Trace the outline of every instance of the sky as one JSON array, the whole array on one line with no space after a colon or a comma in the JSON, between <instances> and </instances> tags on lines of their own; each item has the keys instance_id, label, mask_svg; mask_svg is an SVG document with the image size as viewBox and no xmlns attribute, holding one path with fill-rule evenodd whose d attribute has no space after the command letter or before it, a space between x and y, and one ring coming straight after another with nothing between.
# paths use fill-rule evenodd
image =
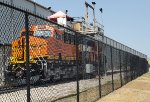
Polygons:
<instances>
[{"instance_id":1,"label":"sky","mask_svg":"<svg viewBox=\"0 0 150 102\"><path fill-rule=\"evenodd\" d=\"M96 20L104 25L104 34L109 37L119 42L145 54L149 56L147 57L150 57L150 12L150 0L86 0L90 5L92 1L96 2L95 8L96 16ZM85 13L85 9L84 4L85 0L33 0L36 2L46 7L51 7L52 10L56 11L56 12L60 10L65 12L65 10L68 10L68 15L72 17L84 17ZM89 9L89 19L93 19L92 14L92 10ZM103 13L102 13L98 10L101 8L103 8Z\"/></svg>"}]
</instances>

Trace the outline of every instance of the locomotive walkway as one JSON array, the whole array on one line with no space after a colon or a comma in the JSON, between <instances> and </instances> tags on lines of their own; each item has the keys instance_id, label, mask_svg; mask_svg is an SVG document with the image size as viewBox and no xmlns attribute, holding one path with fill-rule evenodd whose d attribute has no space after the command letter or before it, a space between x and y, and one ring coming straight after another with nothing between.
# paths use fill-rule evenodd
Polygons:
<instances>
[{"instance_id":1,"label":"locomotive walkway","mask_svg":"<svg viewBox=\"0 0 150 102\"><path fill-rule=\"evenodd\" d=\"M119 89L109 94L97 101L98 102L150 102L150 72L147 73L140 77L126 84L126 85Z\"/></svg>"}]
</instances>

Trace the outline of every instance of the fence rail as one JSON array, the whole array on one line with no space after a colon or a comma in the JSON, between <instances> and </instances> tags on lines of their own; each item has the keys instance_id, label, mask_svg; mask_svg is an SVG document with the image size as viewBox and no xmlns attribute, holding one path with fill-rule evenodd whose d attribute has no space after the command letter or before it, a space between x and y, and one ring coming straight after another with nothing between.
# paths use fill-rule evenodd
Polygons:
<instances>
[{"instance_id":1,"label":"fence rail","mask_svg":"<svg viewBox=\"0 0 150 102\"><path fill-rule=\"evenodd\" d=\"M147 56L105 36L98 34L94 37L78 33L73 30L57 24L44 18L37 15L31 13L27 10L23 10L13 6L6 3L8 2L0 2L0 24L0 68L0 98L2 102L38 102L36 101L44 102L48 101L57 102L91 102L95 101L113 91L119 88L129 82L140 76L148 71L147 62Z\"/></svg>"}]
</instances>

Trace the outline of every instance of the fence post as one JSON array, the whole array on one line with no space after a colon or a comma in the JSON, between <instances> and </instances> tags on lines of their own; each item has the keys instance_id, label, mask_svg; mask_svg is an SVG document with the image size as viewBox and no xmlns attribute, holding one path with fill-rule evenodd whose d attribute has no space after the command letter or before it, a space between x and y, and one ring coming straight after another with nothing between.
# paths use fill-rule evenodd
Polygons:
<instances>
[{"instance_id":1,"label":"fence post","mask_svg":"<svg viewBox=\"0 0 150 102\"><path fill-rule=\"evenodd\" d=\"M134 70L133 65L133 55L131 55L131 60L130 58L131 64L130 63L131 67L131 82L133 79L133 68Z\"/></svg>"},{"instance_id":2,"label":"fence post","mask_svg":"<svg viewBox=\"0 0 150 102\"><path fill-rule=\"evenodd\" d=\"M2 47L0 44L2 51L2 61L1 59L2 63L1 64L2 68L1 66L2 70L1 68L3 74L4 73L5 73L5 72L6 68L5 61L6 63L6 57L5 44L2 44ZM4 78L5 76L6 78L6 74L5 74L4 75L3 79L0 81L5 81L1 83L6 84L5 80L6 81ZM1 75L1 71L0 73ZM8 77L9 76L7 76L7 77Z\"/></svg>"},{"instance_id":3,"label":"fence post","mask_svg":"<svg viewBox=\"0 0 150 102\"><path fill-rule=\"evenodd\" d=\"M99 75L99 96L101 98L101 75L100 75L100 68L102 67L100 65L102 65L103 60L102 59L103 58L103 43L102 43L102 53L101 53L101 59L100 59L100 44L99 44L100 42L98 41L98 75ZM101 60L101 61L100 61ZM101 64L100 64L101 63Z\"/></svg>"},{"instance_id":4,"label":"fence post","mask_svg":"<svg viewBox=\"0 0 150 102\"><path fill-rule=\"evenodd\" d=\"M76 66L77 70L76 68L77 72L76 78L77 84L77 102L79 102L79 93L80 95L79 90L79 69L78 56L78 37L76 32L75 34L75 40L76 44L75 42L76 46Z\"/></svg>"},{"instance_id":5,"label":"fence post","mask_svg":"<svg viewBox=\"0 0 150 102\"><path fill-rule=\"evenodd\" d=\"M130 62L130 71L129 69L130 73L129 71L130 78L129 76L131 82L132 80L132 68L131 70L132 67L131 62L131 58L132 58L131 54L129 54L130 56L129 60Z\"/></svg>"},{"instance_id":6,"label":"fence post","mask_svg":"<svg viewBox=\"0 0 150 102\"><path fill-rule=\"evenodd\" d=\"M128 55L126 51L125 53L125 57L126 61L125 68L125 81L126 79L125 85L127 82L127 72L128 60Z\"/></svg>"},{"instance_id":7,"label":"fence post","mask_svg":"<svg viewBox=\"0 0 150 102\"><path fill-rule=\"evenodd\" d=\"M136 79L136 56L134 56L134 79Z\"/></svg>"},{"instance_id":8,"label":"fence post","mask_svg":"<svg viewBox=\"0 0 150 102\"><path fill-rule=\"evenodd\" d=\"M120 72L120 76L121 86L122 88L122 69L121 71L122 63L121 59L122 61L121 56L121 50L119 50L119 62Z\"/></svg>"},{"instance_id":9,"label":"fence post","mask_svg":"<svg viewBox=\"0 0 150 102\"><path fill-rule=\"evenodd\" d=\"M130 81L132 81L132 64L131 66L132 63L132 59L131 61L132 57L131 52L130 54Z\"/></svg>"},{"instance_id":10,"label":"fence post","mask_svg":"<svg viewBox=\"0 0 150 102\"><path fill-rule=\"evenodd\" d=\"M114 86L113 73L113 65L112 52L112 47L110 47L111 57L111 63L112 75L112 91L114 91Z\"/></svg>"},{"instance_id":11,"label":"fence post","mask_svg":"<svg viewBox=\"0 0 150 102\"><path fill-rule=\"evenodd\" d=\"M27 71L27 77L26 75L27 79L26 77L27 89L27 102L30 102L30 73L29 60L29 26L28 13L25 13L25 23L26 37L25 35L26 39L26 64L25 62Z\"/></svg>"}]
</instances>

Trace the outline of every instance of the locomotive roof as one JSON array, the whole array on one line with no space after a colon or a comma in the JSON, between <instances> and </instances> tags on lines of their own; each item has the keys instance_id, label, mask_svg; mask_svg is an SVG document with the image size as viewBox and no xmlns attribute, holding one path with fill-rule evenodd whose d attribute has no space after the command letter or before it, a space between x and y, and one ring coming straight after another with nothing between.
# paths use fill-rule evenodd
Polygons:
<instances>
[{"instance_id":1,"label":"locomotive roof","mask_svg":"<svg viewBox=\"0 0 150 102\"><path fill-rule=\"evenodd\" d=\"M59 28L54 25L31 25L29 29L29 31L33 31L42 30L54 30L58 32L63 32L65 31L61 29L57 29ZM22 30L22 32L25 32L26 31L24 27Z\"/></svg>"}]
</instances>

